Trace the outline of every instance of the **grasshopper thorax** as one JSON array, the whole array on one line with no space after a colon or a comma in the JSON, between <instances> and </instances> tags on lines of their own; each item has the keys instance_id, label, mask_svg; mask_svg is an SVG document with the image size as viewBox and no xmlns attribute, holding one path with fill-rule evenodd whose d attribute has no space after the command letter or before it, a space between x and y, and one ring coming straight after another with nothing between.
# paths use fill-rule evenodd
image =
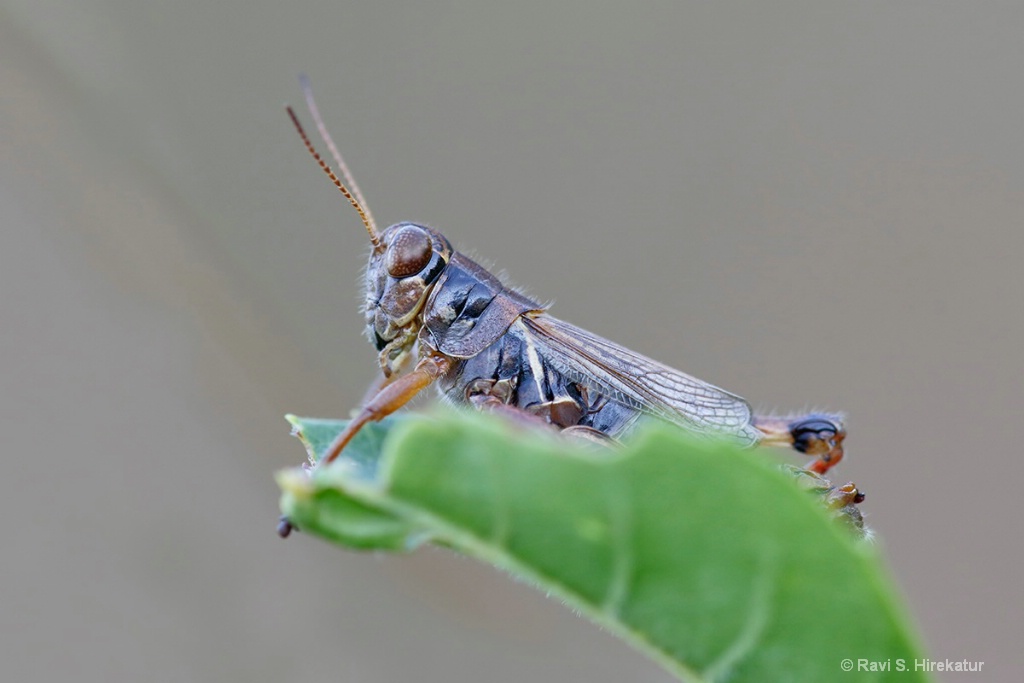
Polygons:
<instances>
[{"instance_id":1,"label":"grasshopper thorax","mask_svg":"<svg viewBox=\"0 0 1024 683\"><path fill-rule=\"evenodd\" d=\"M421 326L424 305L435 284L451 258L453 250L446 238L435 230L421 225L406 222L393 225L380 234L380 247L372 250L366 271L366 295L365 310L368 336L381 354L381 364L387 373L392 370L392 363L411 347Z\"/></svg>"}]
</instances>

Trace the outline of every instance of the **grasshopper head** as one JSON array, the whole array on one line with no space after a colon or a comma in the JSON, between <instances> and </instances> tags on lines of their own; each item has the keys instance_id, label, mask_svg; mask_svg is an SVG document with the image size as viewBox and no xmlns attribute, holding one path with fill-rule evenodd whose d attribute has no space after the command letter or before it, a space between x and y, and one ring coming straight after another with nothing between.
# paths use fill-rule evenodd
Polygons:
<instances>
[{"instance_id":1,"label":"grasshopper head","mask_svg":"<svg viewBox=\"0 0 1024 683\"><path fill-rule=\"evenodd\" d=\"M368 234L372 247L366 274L366 290L365 311L368 335L378 350L382 370L388 376L411 349L422 324L422 311L425 302L453 253L450 243L439 233L427 227L408 222L392 225L381 233L377 230L375 221L359 189L329 135L319 115L308 80L303 79L302 83L307 102L321 135L331 151L341 177L332 170L314 148L293 109L289 106L286 110L307 149L332 182L357 211Z\"/></svg>"},{"instance_id":2,"label":"grasshopper head","mask_svg":"<svg viewBox=\"0 0 1024 683\"><path fill-rule=\"evenodd\" d=\"M366 273L366 290L365 311L368 335L382 355L381 366L390 371L390 364L411 347L422 324L422 313L424 304L453 253L451 245L443 235L427 227L408 222L391 225L379 237L380 246L372 249Z\"/></svg>"}]
</instances>

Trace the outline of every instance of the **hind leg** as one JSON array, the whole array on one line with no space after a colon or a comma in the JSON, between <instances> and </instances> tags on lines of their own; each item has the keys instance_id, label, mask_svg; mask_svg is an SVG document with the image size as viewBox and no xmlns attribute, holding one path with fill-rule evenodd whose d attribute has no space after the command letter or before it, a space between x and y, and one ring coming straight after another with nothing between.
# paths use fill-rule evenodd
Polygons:
<instances>
[{"instance_id":1,"label":"hind leg","mask_svg":"<svg viewBox=\"0 0 1024 683\"><path fill-rule=\"evenodd\" d=\"M753 425L764 435L760 443L775 446L785 446L817 458L805 469L823 475L843 458L843 443L846 433L840 416L820 413L813 413L808 415L784 417L764 416L754 416Z\"/></svg>"}]
</instances>

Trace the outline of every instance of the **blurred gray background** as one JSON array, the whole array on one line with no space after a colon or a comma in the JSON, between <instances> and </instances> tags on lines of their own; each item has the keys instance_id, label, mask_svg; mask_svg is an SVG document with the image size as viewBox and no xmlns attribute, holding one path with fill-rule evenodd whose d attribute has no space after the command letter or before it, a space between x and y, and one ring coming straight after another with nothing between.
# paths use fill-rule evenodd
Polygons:
<instances>
[{"instance_id":1,"label":"blurred gray background","mask_svg":"<svg viewBox=\"0 0 1024 683\"><path fill-rule=\"evenodd\" d=\"M0 348L4 455L0 661L4 680L147 681L668 681L668 674L562 606L472 561L431 549L400 557L348 553L301 535L283 543L273 534L278 502L272 472L304 457L282 414L346 415L375 373L375 351L363 340L357 301L367 241L356 215L307 157L282 110L284 101L301 104L297 73L310 74L325 116L381 223L413 219L431 224L541 298L556 299L555 314L745 396L764 410L843 409L849 414L848 456L836 474L867 491L865 509L933 657L987 661L983 673L942 680L1010 680L1023 668L1020 511L1024 236L1024 10L1007 3L741 4L172 2L4 0L0 5Z\"/></svg>"}]
</instances>

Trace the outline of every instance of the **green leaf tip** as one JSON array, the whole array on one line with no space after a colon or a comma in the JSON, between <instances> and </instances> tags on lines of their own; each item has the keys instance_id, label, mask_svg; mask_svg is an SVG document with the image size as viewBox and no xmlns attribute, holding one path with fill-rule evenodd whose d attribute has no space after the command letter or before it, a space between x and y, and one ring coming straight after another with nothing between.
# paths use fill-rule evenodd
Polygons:
<instances>
[{"instance_id":1,"label":"green leaf tip","mask_svg":"<svg viewBox=\"0 0 1024 683\"><path fill-rule=\"evenodd\" d=\"M844 658L878 661L921 658L921 650L878 555L878 547L859 541L826 512L820 496L809 493L761 451L745 451L722 443L698 440L667 425L655 424L617 451L593 451L545 434L524 433L501 421L464 410L394 417L365 427L334 464L311 476L299 468L279 474L283 511L297 528L351 548L407 551L428 540L451 547L538 585L643 650L681 678L695 681L834 680ZM344 422L288 417L314 460L344 426ZM873 672L856 680L928 681L925 672Z\"/></svg>"}]
</instances>

